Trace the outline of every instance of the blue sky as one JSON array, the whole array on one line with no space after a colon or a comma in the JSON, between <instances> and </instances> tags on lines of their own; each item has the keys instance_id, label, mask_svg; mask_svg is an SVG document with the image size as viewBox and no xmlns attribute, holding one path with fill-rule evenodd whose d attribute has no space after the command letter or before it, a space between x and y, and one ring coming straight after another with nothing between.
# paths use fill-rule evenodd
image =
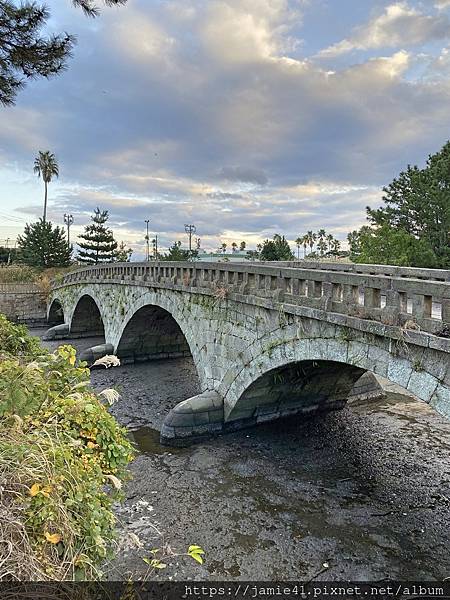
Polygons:
<instances>
[{"instance_id":1,"label":"blue sky","mask_svg":"<svg viewBox=\"0 0 450 600\"><path fill-rule=\"evenodd\" d=\"M381 204L382 188L409 163L422 165L427 155L440 149L450 136L450 0L386 2L379 0L129 0L125 7L104 10L97 20L88 19L67 0L47 1L52 17L48 28L77 34L78 42L67 72L57 78L30 82L14 107L0 109L0 239L17 236L25 223L35 219L42 213L42 184L32 172L34 157L40 149L55 152L60 164L60 179L50 185L49 216L59 224L67 211L75 216L74 235L81 231L96 205L109 210L116 237L131 244L138 259L142 251L147 217L163 248L184 236L184 223L195 223L204 248L216 248L220 243L246 240L250 247L279 231L292 240L307 230L324 227L340 239L365 222L365 206Z\"/></svg>"}]
</instances>

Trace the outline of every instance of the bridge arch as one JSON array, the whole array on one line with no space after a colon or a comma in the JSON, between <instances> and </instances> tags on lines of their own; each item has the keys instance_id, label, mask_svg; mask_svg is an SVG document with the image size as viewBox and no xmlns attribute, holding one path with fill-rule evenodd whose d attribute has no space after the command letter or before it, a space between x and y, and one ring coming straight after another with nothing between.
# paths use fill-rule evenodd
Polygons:
<instances>
[{"instance_id":1,"label":"bridge arch","mask_svg":"<svg viewBox=\"0 0 450 600\"><path fill-rule=\"evenodd\" d=\"M449 391L432 372L427 372L427 364L418 364L415 356L397 355L388 349L384 340L378 345L375 340L359 341L346 340L344 336L304 338L300 338L298 330L292 327L290 331L277 331L267 335L247 349L243 356L243 366L231 368L225 375L218 389L224 400L224 414L225 422L249 418L250 414L270 412L268 407L282 406L289 415L289 409L294 409L296 400L298 406L321 408L339 408L343 406L356 381L367 371L380 375L410 391L418 398L436 407L440 411L442 396ZM277 384L277 375L285 378L284 389L281 381ZM287 401L289 386L293 399L291 403ZM303 376L295 378L298 368L303 372ZM261 401L265 394L269 395L267 401Z\"/></svg>"},{"instance_id":2,"label":"bridge arch","mask_svg":"<svg viewBox=\"0 0 450 600\"><path fill-rule=\"evenodd\" d=\"M149 360L161 358L176 358L184 356L190 356L190 348L180 327L174 318L167 310L155 305L145 305L136 311L124 328L116 350L116 355L123 360Z\"/></svg>"},{"instance_id":3,"label":"bridge arch","mask_svg":"<svg viewBox=\"0 0 450 600\"><path fill-rule=\"evenodd\" d=\"M201 357L201 348L194 330L189 324L181 308L182 303L177 301L177 297L155 291L144 293L132 302L116 329L112 343L116 354L122 358L147 360L158 358L170 358L185 356L192 356L202 386L205 386L206 375Z\"/></svg>"},{"instance_id":4,"label":"bridge arch","mask_svg":"<svg viewBox=\"0 0 450 600\"><path fill-rule=\"evenodd\" d=\"M56 296L51 302L48 308L47 315L47 320L48 324L52 326L59 325L64 323L64 311L62 303Z\"/></svg>"},{"instance_id":5,"label":"bridge arch","mask_svg":"<svg viewBox=\"0 0 450 600\"><path fill-rule=\"evenodd\" d=\"M97 302L94 297L85 291L82 291L76 300L73 304L73 310L69 322L69 329L70 333L79 336L105 336L105 321L100 306Z\"/></svg>"}]
</instances>

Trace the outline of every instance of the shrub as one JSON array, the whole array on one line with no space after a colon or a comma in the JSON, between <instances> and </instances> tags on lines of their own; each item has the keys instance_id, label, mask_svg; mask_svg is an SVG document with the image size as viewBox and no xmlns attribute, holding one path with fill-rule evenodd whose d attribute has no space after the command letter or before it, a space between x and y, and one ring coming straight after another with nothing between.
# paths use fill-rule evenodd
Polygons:
<instances>
[{"instance_id":1,"label":"shrub","mask_svg":"<svg viewBox=\"0 0 450 600\"><path fill-rule=\"evenodd\" d=\"M70 346L62 346L54 353L47 352L20 326L13 325L0 316L0 474L2 489L0 496L0 515L6 513L11 518L0 520L1 540L10 540L10 544L0 545L0 562L8 577L32 579L91 579L99 577L98 567L111 553L111 543L114 537L115 519L111 509L113 501L120 496L121 479L127 478L127 466L134 452L125 431L108 412L101 399L90 387L89 370L82 364L76 365L76 351Z\"/></svg>"},{"instance_id":2,"label":"shrub","mask_svg":"<svg viewBox=\"0 0 450 600\"><path fill-rule=\"evenodd\" d=\"M28 283L35 282L38 277L38 271L28 266L21 265L13 266L6 266L0 267L0 283Z\"/></svg>"}]
</instances>

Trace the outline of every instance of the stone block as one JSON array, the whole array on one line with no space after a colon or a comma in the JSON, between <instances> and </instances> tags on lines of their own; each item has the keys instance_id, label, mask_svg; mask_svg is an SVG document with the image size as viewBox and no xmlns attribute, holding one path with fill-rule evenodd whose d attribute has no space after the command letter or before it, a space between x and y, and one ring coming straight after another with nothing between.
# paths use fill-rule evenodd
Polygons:
<instances>
[{"instance_id":1,"label":"stone block","mask_svg":"<svg viewBox=\"0 0 450 600\"><path fill-rule=\"evenodd\" d=\"M428 403L430 400L438 385L438 381L431 375L425 372L413 370L407 386L407 389L413 393L414 395Z\"/></svg>"},{"instance_id":2,"label":"stone block","mask_svg":"<svg viewBox=\"0 0 450 600\"><path fill-rule=\"evenodd\" d=\"M411 376L412 372L411 364L407 360L392 357L389 362L388 367L387 378L391 381L407 389L409 380Z\"/></svg>"}]
</instances>

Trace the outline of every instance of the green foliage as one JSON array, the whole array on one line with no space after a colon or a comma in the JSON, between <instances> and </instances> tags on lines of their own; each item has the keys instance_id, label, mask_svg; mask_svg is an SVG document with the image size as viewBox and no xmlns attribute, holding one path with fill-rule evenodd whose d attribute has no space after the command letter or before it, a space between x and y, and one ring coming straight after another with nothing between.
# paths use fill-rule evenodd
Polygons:
<instances>
[{"instance_id":1,"label":"green foliage","mask_svg":"<svg viewBox=\"0 0 450 600\"><path fill-rule=\"evenodd\" d=\"M34 357L40 354L45 354L47 351L42 348L38 339L29 335L26 326L22 325L16 325L10 322L4 315L0 313L0 359L4 359L8 355L13 355L16 357Z\"/></svg>"},{"instance_id":2,"label":"green foliage","mask_svg":"<svg viewBox=\"0 0 450 600\"><path fill-rule=\"evenodd\" d=\"M341 243L331 234L326 233L325 229L321 229L316 233L309 231L304 235L298 237L295 241L297 248L297 257L300 258L300 250L303 246L303 257L306 258L307 254L307 249L309 247L308 258L319 258L337 256L340 254L340 249ZM317 248L317 252L313 251L315 244Z\"/></svg>"},{"instance_id":3,"label":"green foliage","mask_svg":"<svg viewBox=\"0 0 450 600\"><path fill-rule=\"evenodd\" d=\"M200 564L203 564L205 552L199 545L190 545L186 553L182 554L173 552L169 545L162 548L155 548L150 551L151 557L142 557L144 562L149 565L149 573L159 570L167 568L168 564L168 560L185 556L192 558Z\"/></svg>"},{"instance_id":4,"label":"green foliage","mask_svg":"<svg viewBox=\"0 0 450 600\"><path fill-rule=\"evenodd\" d=\"M109 216L108 210L101 211L97 206L93 216L91 216L92 223L85 227L85 232L78 237L83 241L77 243L81 249L78 254L78 260L83 263L90 264L96 264L100 262L110 262L115 260L118 244L114 239L113 232L105 226Z\"/></svg>"},{"instance_id":5,"label":"green foliage","mask_svg":"<svg viewBox=\"0 0 450 600\"><path fill-rule=\"evenodd\" d=\"M169 252L160 257L161 260L168 261L187 261L198 256L198 251L194 250L191 251L181 248L181 241L177 241L169 248Z\"/></svg>"},{"instance_id":6,"label":"green foliage","mask_svg":"<svg viewBox=\"0 0 450 600\"><path fill-rule=\"evenodd\" d=\"M25 80L40 77L49 77L57 74L65 69L67 60L71 55L75 41L74 36L67 34L45 36L43 32L50 15L46 7L30 1L25 1L18 6L12 0L0 0L0 103L4 105L10 105L14 104L18 91L25 86ZM73 0L73 4L82 8L86 15L93 16L98 15L98 8L93 0ZM125 4L126 0L104 0L104 4L111 6Z\"/></svg>"},{"instance_id":7,"label":"green foliage","mask_svg":"<svg viewBox=\"0 0 450 600\"><path fill-rule=\"evenodd\" d=\"M273 240L265 240L260 254L260 260L265 261L285 261L292 260L294 256L285 237L275 233Z\"/></svg>"},{"instance_id":8,"label":"green foliage","mask_svg":"<svg viewBox=\"0 0 450 600\"><path fill-rule=\"evenodd\" d=\"M17 93L24 85L25 78L41 76L46 77L59 73L65 66L66 59L70 54L74 44L74 38L68 34L60 35L53 35L46 38L42 35L42 31L49 17L48 10L44 7L28 1L17 7L11 0L0 0L0 63L2 67L0 74L0 102L5 105L10 105L14 103Z\"/></svg>"},{"instance_id":9,"label":"green foliage","mask_svg":"<svg viewBox=\"0 0 450 600\"><path fill-rule=\"evenodd\" d=\"M429 243L424 239L419 239L402 229L395 229L386 224L376 229L365 227L358 232L353 232L349 235L350 257L353 262L369 264L384 264L433 268L437 266L437 259Z\"/></svg>"},{"instance_id":10,"label":"green foliage","mask_svg":"<svg viewBox=\"0 0 450 600\"><path fill-rule=\"evenodd\" d=\"M127 248L125 244L126 243L122 241L119 246L115 254L115 261L120 262L129 262L131 258L133 251L131 248Z\"/></svg>"},{"instance_id":11,"label":"green foliage","mask_svg":"<svg viewBox=\"0 0 450 600\"><path fill-rule=\"evenodd\" d=\"M23 265L16 265L12 266L5 266L0 268L0 283L32 283L37 281L38 275L38 271L34 268Z\"/></svg>"},{"instance_id":12,"label":"green foliage","mask_svg":"<svg viewBox=\"0 0 450 600\"><path fill-rule=\"evenodd\" d=\"M8 265L13 263L17 261L18 257L18 251L16 248L12 248L3 246L0 246L0 265Z\"/></svg>"},{"instance_id":13,"label":"green foliage","mask_svg":"<svg viewBox=\"0 0 450 600\"><path fill-rule=\"evenodd\" d=\"M35 159L34 164L34 171L45 183L49 183L55 175L56 178L59 176L59 168L57 160L54 154L47 151L39 151L38 155Z\"/></svg>"},{"instance_id":14,"label":"green foliage","mask_svg":"<svg viewBox=\"0 0 450 600\"><path fill-rule=\"evenodd\" d=\"M360 262L383 262L388 259L393 264L405 264L415 266L448 268L450 264L450 144L448 141L439 153L429 156L425 168L420 169L416 166L409 166L390 185L384 188L383 207L376 209L367 208L367 212L372 231L368 231L366 227L358 232L352 232L350 240L353 257ZM387 235L392 246L389 250L383 238ZM377 250L377 243L383 244L383 249Z\"/></svg>"},{"instance_id":15,"label":"green foliage","mask_svg":"<svg viewBox=\"0 0 450 600\"><path fill-rule=\"evenodd\" d=\"M127 476L126 466L132 458L133 451L124 429L120 427L101 401L101 397L90 388L89 371L83 364L77 365L75 350L70 346L62 346L52 354L41 348L38 340L30 337L22 327L11 325L5 318L0 318L0 475L9 490L15 490L11 502L22 510L24 517L24 527L30 540L33 553L33 562L37 560L45 577L56 579L91 578L98 577L97 566L110 555L115 522L111 508L121 486L120 480Z\"/></svg>"},{"instance_id":16,"label":"green foliage","mask_svg":"<svg viewBox=\"0 0 450 600\"><path fill-rule=\"evenodd\" d=\"M41 219L37 222L25 226L24 234L18 238L18 244L20 251L20 260L27 265L40 268L61 267L70 265L72 249L68 247L64 230L58 226L53 227L52 223Z\"/></svg>"}]
</instances>

